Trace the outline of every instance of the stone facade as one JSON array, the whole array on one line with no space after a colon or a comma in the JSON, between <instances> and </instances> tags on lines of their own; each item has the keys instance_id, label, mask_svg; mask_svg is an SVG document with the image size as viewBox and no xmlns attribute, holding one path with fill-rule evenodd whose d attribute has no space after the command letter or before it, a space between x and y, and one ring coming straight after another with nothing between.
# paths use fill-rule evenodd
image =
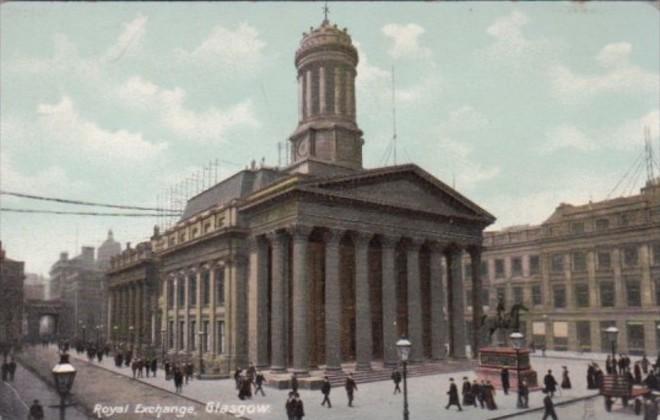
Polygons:
<instances>
[{"instance_id":1,"label":"stone facade","mask_svg":"<svg viewBox=\"0 0 660 420\"><path fill-rule=\"evenodd\" d=\"M159 288L158 271L151 248L151 242L142 242L132 249L129 244L126 249L118 255L111 258L108 270L106 274L107 282L107 325L105 329L108 333L108 339L113 343L141 351L146 350L153 352L159 350L160 338L160 313L158 309L160 292Z\"/></svg>"},{"instance_id":2,"label":"stone facade","mask_svg":"<svg viewBox=\"0 0 660 420\"><path fill-rule=\"evenodd\" d=\"M5 252L0 241L0 352L6 355L6 351L13 346L19 345L22 339L23 333L22 328L23 318L24 284L24 262L10 259L5 256Z\"/></svg>"},{"instance_id":3,"label":"stone facade","mask_svg":"<svg viewBox=\"0 0 660 420\"><path fill-rule=\"evenodd\" d=\"M618 350L626 353L656 355L660 348L660 185L657 180L650 183L637 195L577 206L562 203L542 225L516 227L485 233L483 263L484 290L489 292L489 308L494 308L499 295L504 298L508 307L517 300L523 303L532 311L525 315L525 335L538 346L545 345L547 349L578 351L610 351L611 347L602 330L612 325L619 329Z\"/></svg>"},{"instance_id":4,"label":"stone facade","mask_svg":"<svg viewBox=\"0 0 660 420\"><path fill-rule=\"evenodd\" d=\"M275 372L289 370L304 375L317 366L331 372L341 369L341 363L354 362L357 369L369 369L376 359L387 365L397 364L396 341L405 334L413 343L412 362L466 357L466 343L479 337L466 335L463 299L466 283L480 296L480 270L472 270L464 280L461 262L465 255L479 268L483 230L495 217L414 164L364 170L362 166L362 133L356 125L354 83L358 58L348 33L325 21L305 35L296 54L300 110L298 126L290 138L293 163L287 168L254 167L241 171L189 200L182 219L167 231L154 233L152 247L159 273L162 343L170 354L203 357L207 368L225 373L252 363Z\"/></svg>"}]
</instances>

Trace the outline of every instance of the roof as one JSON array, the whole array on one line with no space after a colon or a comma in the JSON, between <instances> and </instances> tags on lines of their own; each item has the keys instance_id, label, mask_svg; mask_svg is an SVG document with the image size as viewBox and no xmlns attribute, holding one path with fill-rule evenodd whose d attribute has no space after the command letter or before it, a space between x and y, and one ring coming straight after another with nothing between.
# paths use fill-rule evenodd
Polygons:
<instances>
[{"instance_id":1,"label":"roof","mask_svg":"<svg viewBox=\"0 0 660 420\"><path fill-rule=\"evenodd\" d=\"M198 214L215 206L221 206L235 199L239 199L268 186L277 180L287 175L287 174L276 168L263 168L242 170L188 200L183 214L181 220L185 220Z\"/></svg>"}]
</instances>

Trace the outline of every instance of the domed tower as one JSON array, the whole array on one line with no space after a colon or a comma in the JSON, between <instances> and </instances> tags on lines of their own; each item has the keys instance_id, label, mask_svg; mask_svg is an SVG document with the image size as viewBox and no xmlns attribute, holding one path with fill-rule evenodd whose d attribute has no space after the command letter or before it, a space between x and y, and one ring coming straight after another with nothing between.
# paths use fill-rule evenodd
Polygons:
<instances>
[{"instance_id":1,"label":"domed tower","mask_svg":"<svg viewBox=\"0 0 660 420\"><path fill-rule=\"evenodd\" d=\"M328 21L327 16L318 28L310 28L310 33L304 33L300 46L295 55L295 64L297 69L299 116L298 127L290 137L291 147L291 157L294 164L309 159L355 169L362 169L362 132L358 127L356 121L355 80L357 74L358 54L346 29L339 29Z\"/></svg>"}]
</instances>

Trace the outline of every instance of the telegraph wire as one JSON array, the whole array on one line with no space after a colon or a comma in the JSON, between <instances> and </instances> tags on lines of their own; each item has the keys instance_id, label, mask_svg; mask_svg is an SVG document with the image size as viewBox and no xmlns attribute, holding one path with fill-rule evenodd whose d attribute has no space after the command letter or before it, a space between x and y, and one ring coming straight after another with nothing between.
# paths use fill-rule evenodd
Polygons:
<instances>
[{"instance_id":1,"label":"telegraph wire","mask_svg":"<svg viewBox=\"0 0 660 420\"><path fill-rule=\"evenodd\" d=\"M50 201L67 204L71 204L87 206L103 207L130 210L153 211L162 211L163 209L158 208L134 206L99 203L59 198L41 196L21 193L7 191L1 190L0 194L36 200Z\"/></svg>"},{"instance_id":2,"label":"telegraph wire","mask_svg":"<svg viewBox=\"0 0 660 420\"><path fill-rule=\"evenodd\" d=\"M14 208L0 207L0 212L28 213L35 214L45 214L68 215L98 216L125 217L158 217L159 213L124 213L102 212L84 212L68 211L48 210L30 209ZM179 214L165 214L165 216L179 216Z\"/></svg>"}]
</instances>

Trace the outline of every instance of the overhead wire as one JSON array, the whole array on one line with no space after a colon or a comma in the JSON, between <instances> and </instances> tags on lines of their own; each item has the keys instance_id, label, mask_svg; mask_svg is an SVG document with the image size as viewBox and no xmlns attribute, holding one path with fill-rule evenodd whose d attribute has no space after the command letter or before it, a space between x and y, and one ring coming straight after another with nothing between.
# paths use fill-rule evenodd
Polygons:
<instances>
[{"instance_id":1,"label":"overhead wire","mask_svg":"<svg viewBox=\"0 0 660 420\"><path fill-rule=\"evenodd\" d=\"M98 216L125 217L158 217L159 213L124 213L102 212L86 212L51 210L30 209L16 208L0 207L0 212L28 213L37 214L45 214L68 215ZM166 214L166 216L178 216L178 214Z\"/></svg>"}]
</instances>

